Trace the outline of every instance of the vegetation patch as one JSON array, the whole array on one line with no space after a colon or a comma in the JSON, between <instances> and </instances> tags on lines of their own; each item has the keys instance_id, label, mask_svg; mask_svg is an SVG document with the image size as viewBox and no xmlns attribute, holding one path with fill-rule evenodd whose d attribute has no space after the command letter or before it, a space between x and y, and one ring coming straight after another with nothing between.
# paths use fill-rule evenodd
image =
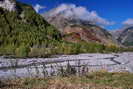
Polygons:
<instances>
[{"instance_id":1,"label":"vegetation patch","mask_svg":"<svg viewBox=\"0 0 133 89\"><path fill-rule=\"evenodd\" d=\"M19 79L7 81L7 86L6 86L1 89L132 89L133 87L133 74L125 73L111 73L102 71L100 72L93 72L82 76L78 76L70 75L72 76L63 77L57 76L59 77L43 78L31 78Z\"/></svg>"}]
</instances>

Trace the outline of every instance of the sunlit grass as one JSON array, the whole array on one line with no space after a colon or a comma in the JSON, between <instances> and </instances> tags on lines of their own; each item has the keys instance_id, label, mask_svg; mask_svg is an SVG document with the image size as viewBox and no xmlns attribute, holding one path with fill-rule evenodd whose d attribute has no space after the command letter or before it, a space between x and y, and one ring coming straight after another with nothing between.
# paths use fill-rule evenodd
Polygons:
<instances>
[{"instance_id":1,"label":"sunlit grass","mask_svg":"<svg viewBox=\"0 0 133 89\"><path fill-rule=\"evenodd\" d=\"M72 75L68 77L59 77L61 76L46 78L30 78L20 79L12 80L5 82L7 85L1 89L132 89L133 87L133 74L127 73L117 73L101 72L93 72L88 74L87 74L83 76L76 76Z\"/></svg>"}]
</instances>

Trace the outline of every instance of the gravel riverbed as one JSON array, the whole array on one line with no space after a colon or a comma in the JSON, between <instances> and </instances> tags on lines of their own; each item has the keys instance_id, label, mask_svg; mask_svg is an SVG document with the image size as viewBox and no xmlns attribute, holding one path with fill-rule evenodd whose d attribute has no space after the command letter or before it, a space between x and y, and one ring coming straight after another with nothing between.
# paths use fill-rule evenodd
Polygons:
<instances>
[{"instance_id":1,"label":"gravel riverbed","mask_svg":"<svg viewBox=\"0 0 133 89\"><path fill-rule=\"evenodd\" d=\"M115 53L107 54L95 53L91 54L87 53L88 54L69 55L56 55L56 57L54 58L36 58L18 59L0 57L0 78L9 78L26 77L33 77L37 76L41 77L48 76L56 75L58 70L62 67L66 67L68 64L74 67L81 67L79 71L86 67L86 70L89 71L94 71L103 70L103 69L110 72L129 72L133 73L133 52L125 52L123 53ZM47 76L46 74L47 72Z\"/></svg>"}]
</instances>

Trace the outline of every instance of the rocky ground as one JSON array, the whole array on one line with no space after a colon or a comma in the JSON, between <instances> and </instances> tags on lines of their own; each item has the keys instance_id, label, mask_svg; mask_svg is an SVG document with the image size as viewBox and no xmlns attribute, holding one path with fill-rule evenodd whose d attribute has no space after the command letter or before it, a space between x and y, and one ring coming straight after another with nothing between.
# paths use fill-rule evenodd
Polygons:
<instances>
[{"instance_id":1,"label":"rocky ground","mask_svg":"<svg viewBox=\"0 0 133 89\"><path fill-rule=\"evenodd\" d=\"M72 65L70 66L76 69L76 70L79 74L83 72L84 71L88 72L90 71L105 70L111 72L129 72L133 73L133 53L131 52L127 52L123 53L119 53L103 54L98 53L90 54L68 55L57 55L53 57L55 58L35 58L19 59L15 59L0 57L0 78L6 78L27 77L40 76L40 77L44 76L48 76L57 75L58 74L58 70L62 68L65 68L69 65L67 64Z\"/></svg>"}]
</instances>

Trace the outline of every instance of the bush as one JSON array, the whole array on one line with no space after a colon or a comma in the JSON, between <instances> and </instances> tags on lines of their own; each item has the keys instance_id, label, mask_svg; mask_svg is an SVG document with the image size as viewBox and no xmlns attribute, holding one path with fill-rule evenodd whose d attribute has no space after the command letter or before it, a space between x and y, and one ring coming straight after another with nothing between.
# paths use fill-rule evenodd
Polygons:
<instances>
[{"instance_id":1,"label":"bush","mask_svg":"<svg viewBox=\"0 0 133 89\"><path fill-rule=\"evenodd\" d=\"M16 46L14 45L7 45L5 48L6 54L10 55L14 55L15 53Z\"/></svg>"},{"instance_id":2,"label":"bush","mask_svg":"<svg viewBox=\"0 0 133 89\"><path fill-rule=\"evenodd\" d=\"M76 75L77 72L75 67L72 67L69 63L68 61L66 68L65 69L62 65L58 71L60 77L61 76L66 77L67 76Z\"/></svg>"},{"instance_id":3,"label":"bush","mask_svg":"<svg viewBox=\"0 0 133 89\"><path fill-rule=\"evenodd\" d=\"M29 47L25 46L26 45L22 45L18 47L15 52L17 58L18 57L27 57L29 52Z\"/></svg>"}]
</instances>

